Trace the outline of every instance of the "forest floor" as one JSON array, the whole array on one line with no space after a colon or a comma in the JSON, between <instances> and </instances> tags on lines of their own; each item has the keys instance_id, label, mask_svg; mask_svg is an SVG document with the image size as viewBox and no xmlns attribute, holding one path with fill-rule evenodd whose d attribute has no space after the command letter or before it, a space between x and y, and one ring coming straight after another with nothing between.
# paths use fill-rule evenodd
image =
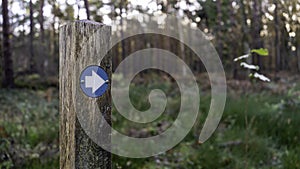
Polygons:
<instances>
[{"instance_id":1,"label":"forest floor","mask_svg":"<svg viewBox=\"0 0 300 169\"><path fill-rule=\"evenodd\" d=\"M194 127L184 140L173 149L154 157L143 159L135 159L113 156L113 167L120 169L171 169L176 168L181 169L250 168L268 168L300 169L300 149L299 145L300 135L299 125L300 121L300 84L298 76L283 75L271 83L266 83L232 80L228 80L228 95L225 110L219 127L212 137L202 145L197 143L201 127L205 119L205 113L209 111L210 102L209 85L204 74L200 83L201 95L200 113L202 113ZM50 88L18 89L0 90L0 168L35 169L52 169L59 168L59 134L58 89L51 87ZM143 110L147 109L149 105L146 99L149 91L154 88L159 88L170 94L169 109L165 110L166 115L151 123L142 126L126 120L113 109L112 119L114 128L123 133L136 137L146 137L158 134L168 128L177 117L178 106L180 102L176 89L167 85L153 85L133 85L130 95L133 105L137 108Z\"/></svg>"}]
</instances>

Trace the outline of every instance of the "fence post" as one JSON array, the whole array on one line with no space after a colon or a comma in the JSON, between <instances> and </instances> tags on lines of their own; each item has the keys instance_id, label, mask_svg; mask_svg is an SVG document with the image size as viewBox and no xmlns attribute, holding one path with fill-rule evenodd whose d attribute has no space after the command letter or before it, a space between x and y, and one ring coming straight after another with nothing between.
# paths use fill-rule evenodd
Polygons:
<instances>
[{"instance_id":1,"label":"fence post","mask_svg":"<svg viewBox=\"0 0 300 169\"><path fill-rule=\"evenodd\" d=\"M77 70L83 70L86 65L95 65L99 64L108 74L111 80L111 56L109 55L104 56L106 51L109 47L111 31L110 27L95 22L84 20L86 21L77 21L63 25L60 29L60 35L59 39L60 51L59 70L60 94L60 169L111 169L111 154L103 149L92 141L87 135L80 124L77 116L78 112L78 107L75 107L76 98L84 96L78 96L78 92L74 89L78 86L80 73ZM110 86L108 90L104 95L97 99L97 103L90 101L98 106L100 111L104 110L102 113L107 121L111 123L110 117L111 111L111 103ZM89 114L85 120L92 123L95 118L90 118L94 115L98 115L95 109L91 109L87 111Z\"/></svg>"}]
</instances>

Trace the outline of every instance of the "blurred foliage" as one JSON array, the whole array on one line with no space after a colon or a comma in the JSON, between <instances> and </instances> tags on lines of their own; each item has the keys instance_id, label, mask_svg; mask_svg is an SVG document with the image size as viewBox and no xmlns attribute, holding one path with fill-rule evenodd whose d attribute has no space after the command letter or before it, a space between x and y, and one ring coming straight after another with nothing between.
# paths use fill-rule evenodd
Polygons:
<instances>
[{"instance_id":1,"label":"blurred foliage","mask_svg":"<svg viewBox=\"0 0 300 169\"><path fill-rule=\"evenodd\" d=\"M113 155L113 164L116 169L128 168L135 169L158 169L163 168L167 169L182 168L198 169L237 168L260 168L264 169L275 168L291 168L295 169L300 168L299 163L300 160L298 144L300 135L300 131L297 126L300 124L300 102L299 89L295 88L289 90L288 95L271 95L266 93L243 95L240 96L232 95L228 97L227 102L222 121L217 131L210 140L200 146L197 141L201 127L204 121L210 105L210 96L202 93L201 98L200 111L201 115L198 119L194 129L190 133L179 145L165 153L150 158L142 159L132 159ZM167 128L160 129L161 125L165 123L170 124L173 119L167 116L163 116L154 122L141 129L139 125L132 123L120 118L116 110L113 110L114 119L113 124L116 129L128 135L137 137L142 136L151 136L159 133L152 131L163 131ZM141 92L132 92L131 96L133 104L141 97ZM175 97L170 97L167 104L181 102ZM169 90L171 86L161 85L156 87L163 90ZM244 110L248 111L247 116L248 122L245 121ZM172 114L176 113L178 109L174 109L170 106ZM173 93L179 93L173 86L172 89ZM151 85L146 87L147 90L154 86ZM141 87L136 90L141 91Z\"/></svg>"},{"instance_id":2,"label":"blurred foliage","mask_svg":"<svg viewBox=\"0 0 300 169\"><path fill-rule=\"evenodd\" d=\"M300 120L300 85L296 85L283 95L271 94L264 92L238 96L233 94L228 97L222 120L217 131L210 140L200 146L197 142L200 130L210 106L210 95L205 92L201 92L200 115L195 126L182 142L172 149L160 155L154 157L142 159L135 159L113 156L113 167L117 169L125 168L136 169L159 169L164 168L169 169L180 168L191 169L238 168L279 168L295 169L299 168L299 145L300 131L298 127ZM19 89L7 90L0 89L0 168L20 168L24 169L53 168L59 168L58 131L58 94L56 89L38 90ZM177 85L168 82L163 84L149 83L152 85L139 85L133 84L130 88L130 97L133 104L138 110L144 110L149 108L147 97L151 89L158 88L167 93L168 103L164 115L152 123L143 125L130 122L123 117L113 108L113 127L123 133L136 137L147 137L159 134L167 129L176 118L179 107L180 97ZM248 127L246 127L244 112L247 108ZM47 95L52 91L51 98Z\"/></svg>"},{"instance_id":3,"label":"blurred foliage","mask_svg":"<svg viewBox=\"0 0 300 169\"><path fill-rule=\"evenodd\" d=\"M6 90L0 89L0 105L1 103L0 112L0 168L31 168L29 169L38 168L58 168L58 161L57 161L59 152L58 149L58 95L56 90L52 90L51 98L46 94L49 94L49 90L41 91L43 90L34 91L26 89L20 89Z\"/></svg>"}]
</instances>

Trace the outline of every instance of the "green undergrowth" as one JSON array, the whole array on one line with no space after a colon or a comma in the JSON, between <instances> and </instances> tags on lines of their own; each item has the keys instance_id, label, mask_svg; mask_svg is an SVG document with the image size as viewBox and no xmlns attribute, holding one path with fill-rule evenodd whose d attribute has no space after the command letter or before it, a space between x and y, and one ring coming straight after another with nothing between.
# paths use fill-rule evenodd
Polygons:
<instances>
[{"instance_id":1,"label":"green undergrowth","mask_svg":"<svg viewBox=\"0 0 300 169\"><path fill-rule=\"evenodd\" d=\"M300 96L293 93L300 91L296 88L291 90L285 95L273 95L263 92L239 96L235 95L228 96L222 119L218 129L208 141L203 144L197 144L198 137L210 106L210 95L205 92L201 92L200 114L194 127L181 143L177 145L171 150L151 158L139 159L113 156L114 168L119 169L131 168L132 169L190 169L209 169L226 168L230 169L239 168L259 168L263 169L276 168L285 168L292 169L300 168L300 161L299 142L300 132L299 128L300 120ZM159 133L160 125L166 123L172 124L176 118L179 108L180 98L174 88L166 85L148 86L148 88L134 86L134 91L130 96L134 106L141 110L150 105L147 101L147 95L152 88L158 88L173 93L169 98L167 107L162 117L150 124L142 124L133 123L118 114L117 110L113 110L114 123L114 128L123 133L139 137L151 136Z\"/></svg>"},{"instance_id":2,"label":"green undergrowth","mask_svg":"<svg viewBox=\"0 0 300 169\"><path fill-rule=\"evenodd\" d=\"M8 90L0 89L0 105L1 103L0 112L0 168L28 168L32 169L37 168L58 168L58 124L58 100L57 91L51 91L51 93L42 90L36 91L24 89L12 89Z\"/></svg>"},{"instance_id":3,"label":"green undergrowth","mask_svg":"<svg viewBox=\"0 0 300 169\"><path fill-rule=\"evenodd\" d=\"M283 95L276 95L262 92L245 95L228 95L226 105L221 122L218 128L211 138L203 144L198 144L198 137L210 106L210 93L201 91L200 114L193 128L183 141L170 150L154 157L141 159L127 158L113 155L113 168L118 169L213 169L221 168L228 169L254 168L269 169L295 169L300 168L300 153L299 142L300 132L299 128L300 120L300 99L298 86ZM59 123L58 104L58 91L54 90L50 96L48 90L39 90L17 89L8 90L0 89L0 168L35 169L41 168L50 169L59 168L58 135ZM135 137L148 137L156 135L168 129L176 119L180 108L179 104L181 101L177 86L166 83L150 85L131 85L130 98L134 107L142 111L149 109L148 96L151 90L159 88L166 93L168 100L167 106L163 115L151 123L144 124L134 123L126 119L113 108L112 119L114 128L122 133Z\"/></svg>"}]
</instances>

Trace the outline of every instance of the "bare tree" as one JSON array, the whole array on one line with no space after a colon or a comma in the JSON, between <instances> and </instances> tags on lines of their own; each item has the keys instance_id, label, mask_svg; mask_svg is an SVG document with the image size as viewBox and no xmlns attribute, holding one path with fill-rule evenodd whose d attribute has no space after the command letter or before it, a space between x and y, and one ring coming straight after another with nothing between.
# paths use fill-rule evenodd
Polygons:
<instances>
[{"instance_id":1,"label":"bare tree","mask_svg":"<svg viewBox=\"0 0 300 169\"><path fill-rule=\"evenodd\" d=\"M222 58L223 47L222 36L221 38L222 34L223 23L222 18L222 0L218 0L216 1L217 13L217 23L216 36L217 44L217 48L220 58Z\"/></svg>"},{"instance_id":2,"label":"bare tree","mask_svg":"<svg viewBox=\"0 0 300 169\"><path fill-rule=\"evenodd\" d=\"M9 35L10 37L10 27L8 11L8 0L3 0L2 3L2 8L3 26L3 66L2 64L3 70L3 77L2 81L3 87L9 87L9 88L14 86L13 69L13 62L11 57L10 42Z\"/></svg>"},{"instance_id":3,"label":"bare tree","mask_svg":"<svg viewBox=\"0 0 300 169\"><path fill-rule=\"evenodd\" d=\"M44 4L45 1L44 0L40 0L40 4L39 17L40 31L41 35L40 37L43 44L44 42L44 36L45 38L44 31L44 16L43 14L44 10L43 12Z\"/></svg>"},{"instance_id":4,"label":"bare tree","mask_svg":"<svg viewBox=\"0 0 300 169\"><path fill-rule=\"evenodd\" d=\"M280 28L278 16L278 4L277 0L274 0L275 9L274 12L274 16L275 32L275 49L276 53L275 51L276 61L276 71L282 70L281 69L281 62L280 43L279 38L280 40Z\"/></svg>"},{"instance_id":5,"label":"bare tree","mask_svg":"<svg viewBox=\"0 0 300 169\"><path fill-rule=\"evenodd\" d=\"M236 30L236 20L234 12L234 9L232 5L234 1L235 0L230 0L230 5L229 9L230 13L230 24L233 30ZM232 74L234 79L238 78L237 77L238 70L237 68L237 64L235 63L233 63L232 68ZM230 43L233 47L235 44L236 35L232 34L231 33ZM232 48L230 52L231 52L232 56L232 59L234 59L234 57L238 55L237 50Z\"/></svg>"},{"instance_id":6,"label":"bare tree","mask_svg":"<svg viewBox=\"0 0 300 169\"><path fill-rule=\"evenodd\" d=\"M299 73L300 71L300 37L298 37L297 40L296 44L298 45L296 45L297 49L296 47L297 51L296 50L297 54L296 52L297 58L297 66ZM298 26L297 31L297 35L299 35L300 33L300 29Z\"/></svg>"},{"instance_id":7,"label":"bare tree","mask_svg":"<svg viewBox=\"0 0 300 169\"><path fill-rule=\"evenodd\" d=\"M90 20L90 15L89 4L88 0L84 0L84 3L86 11L87 19Z\"/></svg>"},{"instance_id":8,"label":"bare tree","mask_svg":"<svg viewBox=\"0 0 300 169\"><path fill-rule=\"evenodd\" d=\"M33 5L32 0L30 0L29 5L30 17L29 15L30 19L30 49L29 66L29 71L32 73L36 71L35 67L34 52L33 42L34 40L34 29L33 12Z\"/></svg>"},{"instance_id":9,"label":"bare tree","mask_svg":"<svg viewBox=\"0 0 300 169\"><path fill-rule=\"evenodd\" d=\"M49 62L49 58L50 58L47 51L46 47L45 38L44 21L45 21L44 16L44 9L43 9L45 4L45 0L40 0L39 3L39 19L38 19L40 27L40 42L39 52L40 50L39 55L43 61L43 63L42 67L40 67L44 75L46 75L48 71L47 72Z\"/></svg>"},{"instance_id":10,"label":"bare tree","mask_svg":"<svg viewBox=\"0 0 300 169\"><path fill-rule=\"evenodd\" d=\"M247 23L247 19L246 6L243 0L240 0L240 3L242 15L242 22L241 22L243 33L242 41L243 41L244 51L246 54L249 50L249 38L248 36L249 32L249 28Z\"/></svg>"},{"instance_id":11,"label":"bare tree","mask_svg":"<svg viewBox=\"0 0 300 169\"><path fill-rule=\"evenodd\" d=\"M261 8L262 8L261 4L261 0L253 0L252 10L252 14L251 31L252 40L251 43L251 48L254 49L262 48L263 47L263 43L260 36L260 33L262 29L262 13ZM258 65L260 67L262 66L261 59L257 54L253 54L253 63Z\"/></svg>"},{"instance_id":12,"label":"bare tree","mask_svg":"<svg viewBox=\"0 0 300 169\"><path fill-rule=\"evenodd\" d=\"M123 1L121 0L119 4L120 12L121 20L120 18L121 33L121 37L123 40L124 34L123 25L122 10L124 6ZM121 41L122 55L122 59L125 59L126 55L126 51L125 44L124 40Z\"/></svg>"}]
</instances>

